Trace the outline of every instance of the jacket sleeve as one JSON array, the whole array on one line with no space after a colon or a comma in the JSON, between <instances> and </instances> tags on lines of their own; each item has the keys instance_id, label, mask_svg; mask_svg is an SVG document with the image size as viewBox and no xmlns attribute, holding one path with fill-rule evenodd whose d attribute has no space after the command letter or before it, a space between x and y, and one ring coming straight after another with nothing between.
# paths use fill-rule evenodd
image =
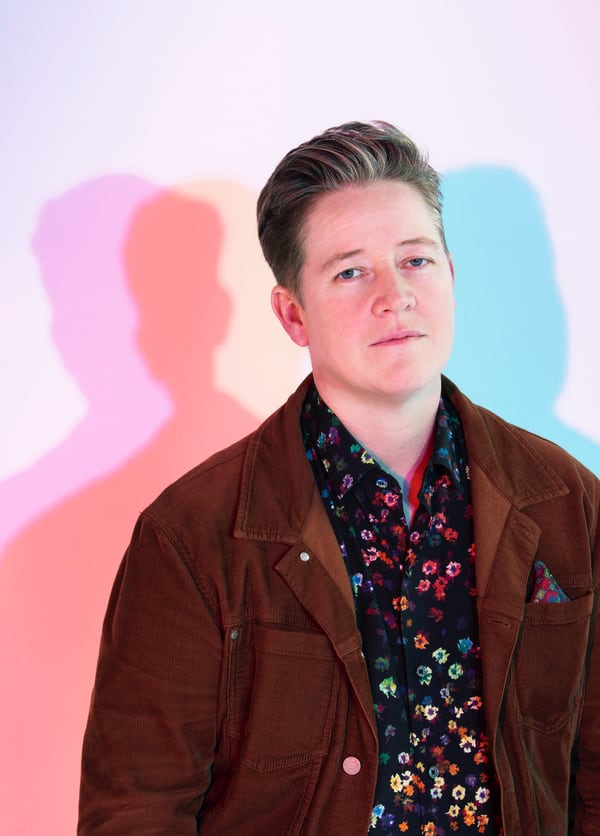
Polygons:
<instances>
[{"instance_id":1,"label":"jacket sleeve","mask_svg":"<svg viewBox=\"0 0 600 836\"><path fill-rule=\"evenodd\" d=\"M597 522L600 511L600 491L597 490L594 505L594 525L592 529L593 553L594 602L588 659L587 676L585 686L583 714L574 766L576 770L575 821L571 836L582 836L586 834L600 836L600 527Z\"/></svg>"},{"instance_id":2,"label":"jacket sleeve","mask_svg":"<svg viewBox=\"0 0 600 836\"><path fill-rule=\"evenodd\" d=\"M217 710L222 643L222 635L194 579L163 531L149 517L141 516L115 581L103 627L98 665L83 751L78 834L85 836L89 834L197 834L197 818L210 778L218 724Z\"/></svg>"}]
</instances>

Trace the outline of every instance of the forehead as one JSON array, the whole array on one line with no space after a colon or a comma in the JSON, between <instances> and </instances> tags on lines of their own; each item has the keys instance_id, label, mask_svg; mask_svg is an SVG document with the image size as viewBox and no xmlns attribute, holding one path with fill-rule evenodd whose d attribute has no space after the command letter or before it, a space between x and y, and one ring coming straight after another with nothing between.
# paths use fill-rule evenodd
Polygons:
<instances>
[{"instance_id":1,"label":"forehead","mask_svg":"<svg viewBox=\"0 0 600 836\"><path fill-rule=\"evenodd\" d=\"M418 189L410 184L394 180L382 180L364 185L348 185L326 193L317 198L307 214L303 227L303 236L306 256L310 255L309 250L328 246L336 241L350 241L357 236L365 239L374 235L398 235L402 237L415 238L427 234L441 241L439 229L434 212Z\"/></svg>"}]
</instances>

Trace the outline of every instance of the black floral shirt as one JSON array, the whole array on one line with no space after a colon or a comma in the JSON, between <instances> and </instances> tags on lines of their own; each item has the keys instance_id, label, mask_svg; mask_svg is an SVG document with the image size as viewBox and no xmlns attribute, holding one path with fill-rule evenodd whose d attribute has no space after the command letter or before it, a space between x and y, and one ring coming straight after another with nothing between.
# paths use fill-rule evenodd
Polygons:
<instances>
[{"instance_id":1,"label":"black floral shirt","mask_svg":"<svg viewBox=\"0 0 600 836\"><path fill-rule=\"evenodd\" d=\"M474 544L467 458L459 418L442 397L437 414L434 448L419 494L419 506L410 527L405 518L401 488L396 478L383 469L328 408L313 385L305 401L301 420L306 452L347 567L372 690L379 741L379 772L369 834L405 833L432 836L459 833L501 834L501 829L492 810L496 797L483 714L480 659L475 602Z\"/></svg>"}]
</instances>

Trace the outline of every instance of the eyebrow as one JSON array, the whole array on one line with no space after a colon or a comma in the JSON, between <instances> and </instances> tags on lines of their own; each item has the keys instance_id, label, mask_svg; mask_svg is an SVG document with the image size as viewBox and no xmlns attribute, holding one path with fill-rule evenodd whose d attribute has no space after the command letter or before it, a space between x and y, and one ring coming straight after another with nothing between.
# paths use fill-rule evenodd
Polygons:
<instances>
[{"instance_id":1,"label":"eyebrow","mask_svg":"<svg viewBox=\"0 0 600 836\"><path fill-rule=\"evenodd\" d=\"M359 255L363 252L362 248L346 252L335 253L322 264L321 270L325 272L339 262ZM427 237L416 237L398 242L397 247L404 247L417 244L435 247L439 247L439 242Z\"/></svg>"}]
</instances>

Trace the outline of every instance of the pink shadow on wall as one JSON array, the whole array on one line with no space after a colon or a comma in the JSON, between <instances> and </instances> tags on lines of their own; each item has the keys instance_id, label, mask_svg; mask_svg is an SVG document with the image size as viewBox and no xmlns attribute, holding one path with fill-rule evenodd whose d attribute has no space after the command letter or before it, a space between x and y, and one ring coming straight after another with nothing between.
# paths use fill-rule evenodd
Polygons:
<instances>
[{"instance_id":1,"label":"pink shadow on wall","mask_svg":"<svg viewBox=\"0 0 600 836\"><path fill-rule=\"evenodd\" d=\"M66 368L74 377L87 402L88 412L66 439L28 468L0 482L0 557L5 545L30 521L87 484L112 470L145 444L169 414L170 404L166 392L151 379L133 339L137 317L134 300L127 285L122 249L127 229L136 210L157 192L157 187L139 178L124 175L101 178L79 186L46 204L40 214L32 243L39 265L41 277L52 308L52 334ZM120 404L138 404L138 409L121 409Z\"/></svg>"},{"instance_id":2,"label":"pink shadow on wall","mask_svg":"<svg viewBox=\"0 0 600 836\"><path fill-rule=\"evenodd\" d=\"M0 778L5 794L3 817L8 832L41 832L54 836L75 832L81 741L93 678L101 623L111 584L139 510L172 480L216 450L253 429L258 420L229 396L215 389L213 378L213 352L226 333L231 301L218 282L218 264L224 229L212 205L170 191L153 196L135 215L124 246L124 267L139 314L137 338L141 352L152 374L167 388L174 405L172 416L147 443L117 469L83 489L36 522L11 543L0 569L0 663L5 684L0 722L3 755ZM113 407L122 420L133 423L145 405L117 387ZM95 327L110 331L117 312L89 310ZM118 358L109 372L117 378L120 374ZM107 358L97 357L99 369Z\"/></svg>"}]
</instances>

